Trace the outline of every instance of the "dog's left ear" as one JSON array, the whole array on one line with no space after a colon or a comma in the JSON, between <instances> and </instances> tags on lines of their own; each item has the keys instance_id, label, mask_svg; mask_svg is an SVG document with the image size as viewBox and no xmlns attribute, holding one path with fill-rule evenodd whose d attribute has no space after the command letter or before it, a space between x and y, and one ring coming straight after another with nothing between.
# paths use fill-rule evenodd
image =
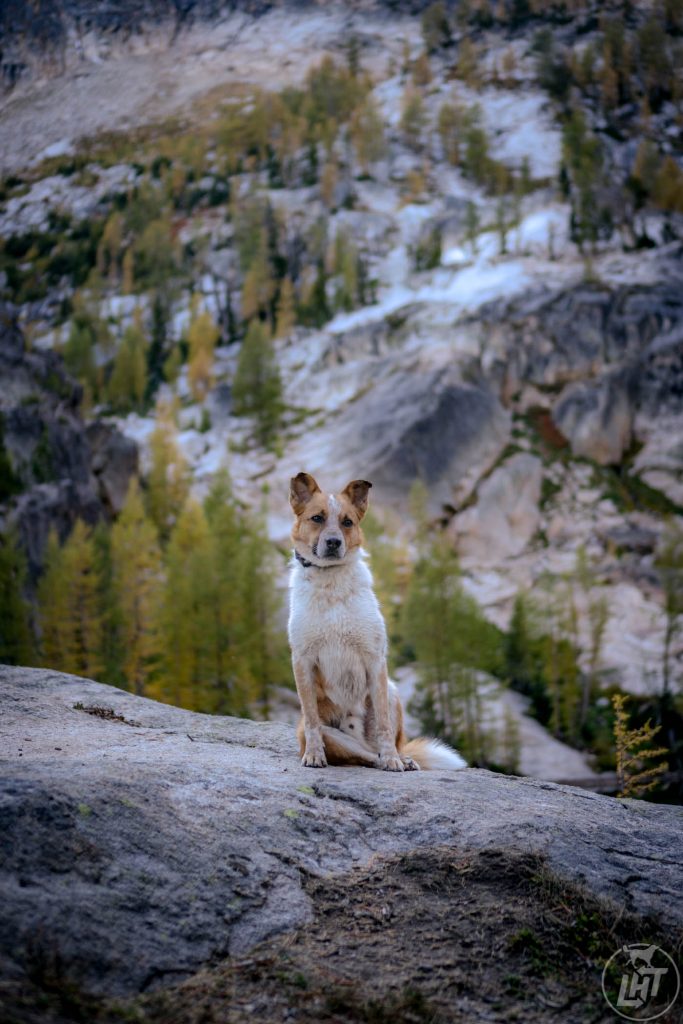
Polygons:
<instances>
[{"instance_id":1,"label":"dog's left ear","mask_svg":"<svg viewBox=\"0 0 683 1024\"><path fill-rule=\"evenodd\" d=\"M342 493L346 496L359 513L361 519L367 511L369 499L369 491L372 486L370 482L362 480L354 480L348 484Z\"/></svg>"}]
</instances>

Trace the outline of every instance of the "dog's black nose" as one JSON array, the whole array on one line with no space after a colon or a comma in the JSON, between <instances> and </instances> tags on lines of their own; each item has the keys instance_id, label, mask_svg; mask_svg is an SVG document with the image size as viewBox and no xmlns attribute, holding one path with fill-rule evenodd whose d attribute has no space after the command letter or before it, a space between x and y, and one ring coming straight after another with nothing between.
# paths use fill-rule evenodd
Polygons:
<instances>
[{"instance_id":1,"label":"dog's black nose","mask_svg":"<svg viewBox=\"0 0 683 1024\"><path fill-rule=\"evenodd\" d=\"M342 542L340 538L328 538L326 542L326 546L329 551L337 551L341 546Z\"/></svg>"}]
</instances>

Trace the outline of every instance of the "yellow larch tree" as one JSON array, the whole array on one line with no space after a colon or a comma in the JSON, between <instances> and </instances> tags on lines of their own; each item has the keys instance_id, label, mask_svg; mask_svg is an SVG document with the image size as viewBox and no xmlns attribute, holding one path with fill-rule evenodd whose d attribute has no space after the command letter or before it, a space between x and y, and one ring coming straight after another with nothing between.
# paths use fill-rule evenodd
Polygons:
<instances>
[{"instance_id":1,"label":"yellow larch tree","mask_svg":"<svg viewBox=\"0 0 683 1024\"><path fill-rule=\"evenodd\" d=\"M158 626L159 607L163 583L162 561L155 526L146 515L138 483L135 478L131 483L122 512L112 528L111 541L112 583L118 607L124 663L122 668L129 687L140 696L146 693L148 681L160 653L160 642Z\"/></svg>"},{"instance_id":2,"label":"yellow larch tree","mask_svg":"<svg viewBox=\"0 0 683 1024\"><path fill-rule=\"evenodd\" d=\"M188 371L188 382L194 399L199 402L204 400L212 387L214 380L213 372L215 347L220 335L220 330L209 312L205 310L200 314L193 316L188 333L189 356Z\"/></svg>"},{"instance_id":3,"label":"yellow larch tree","mask_svg":"<svg viewBox=\"0 0 683 1024\"><path fill-rule=\"evenodd\" d=\"M55 533L49 538L45 572L39 588L40 621L43 637L43 659L46 665L67 672L97 679L102 670L103 627L95 549L90 531L81 520L77 520L72 533L60 549Z\"/></svg>"},{"instance_id":4,"label":"yellow larch tree","mask_svg":"<svg viewBox=\"0 0 683 1024\"><path fill-rule=\"evenodd\" d=\"M151 464L147 479L147 507L151 518L156 526L162 541L168 540L170 532L187 498L190 485L190 473L188 465L177 443L177 435L171 407L166 403L158 405L156 424L150 438L150 448Z\"/></svg>"}]
</instances>

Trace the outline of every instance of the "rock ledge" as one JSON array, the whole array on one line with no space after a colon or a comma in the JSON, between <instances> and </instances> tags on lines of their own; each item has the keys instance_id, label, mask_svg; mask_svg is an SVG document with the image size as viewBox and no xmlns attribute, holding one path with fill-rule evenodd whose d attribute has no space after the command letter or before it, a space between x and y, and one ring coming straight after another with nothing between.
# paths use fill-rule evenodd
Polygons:
<instances>
[{"instance_id":1,"label":"rock ledge","mask_svg":"<svg viewBox=\"0 0 683 1024\"><path fill-rule=\"evenodd\" d=\"M302 878L346 873L376 857L447 847L463 852L490 850L544 855L552 871L638 914L657 916L664 927L683 924L683 868L680 857L683 809L616 800L546 782L501 776L480 770L392 775L358 768L314 770L299 767L293 730L285 725L203 716L153 702L97 683L45 670L0 667L0 757L3 761L0 802L0 962L15 977L39 947L58 951L61 963L77 983L94 992L126 995L179 979L220 958L240 954L259 941L307 921L311 910Z\"/></svg>"}]
</instances>

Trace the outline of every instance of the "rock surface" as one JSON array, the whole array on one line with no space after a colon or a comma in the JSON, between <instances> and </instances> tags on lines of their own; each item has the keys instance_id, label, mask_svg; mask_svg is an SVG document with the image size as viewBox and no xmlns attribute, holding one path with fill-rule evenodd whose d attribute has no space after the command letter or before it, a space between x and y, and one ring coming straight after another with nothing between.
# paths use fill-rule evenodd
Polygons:
<instances>
[{"instance_id":1,"label":"rock surface","mask_svg":"<svg viewBox=\"0 0 683 1024\"><path fill-rule=\"evenodd\" d=\"M488 850L543 854L551 870L637 913L659 915L664 926L683 922L681 847L682 808L615 800L544 782L500 776L478 770L393 775L354 768L316 771L299 767L293 731L289 726L203 716L152 702L93 682L48 671L1 667L0 749L3 762L0 807L0 958L15 977L41 949L57 952L67 975L92 992L132 993L182 978L207 962L242 953L260 940L306 922L311 908L301 879L344 874L376 857L446 846L461 852Z\"/></svg>"},{"instance_id":2,"label":"rock surface","mask_svg":"<svg viewBox=\"0 0 683 1024\"><path fill-rule=\"evenodd\" d=\"M523 551L538 528L540 521L539 503L543 473L540 459L527 453L519 453L507 460L478 486L477 503L453 518L449 530L459 553L466 558L476 560L480 565L496 564L502 559L519 554Z\"/></svg>"},{"instance_id":3,"label":"rock surface","mask_svg":"<svg viewBox=\"0 0 683 1024\"><path fill-rule=\"evenodd\" d=\"M63 541L78 517L90 524L121 510L130 478L138 469L137 444L101 420L86 427L81 412L82 389L66 371L61 356L52 351L27 351L14 308L4 303L0 308L0 456L9 461L9 476L0 482L0 525L4 519L17 527L26 552L32 577L39 571L49 531L54 528Z\"/></svg>"}]
</instances>

